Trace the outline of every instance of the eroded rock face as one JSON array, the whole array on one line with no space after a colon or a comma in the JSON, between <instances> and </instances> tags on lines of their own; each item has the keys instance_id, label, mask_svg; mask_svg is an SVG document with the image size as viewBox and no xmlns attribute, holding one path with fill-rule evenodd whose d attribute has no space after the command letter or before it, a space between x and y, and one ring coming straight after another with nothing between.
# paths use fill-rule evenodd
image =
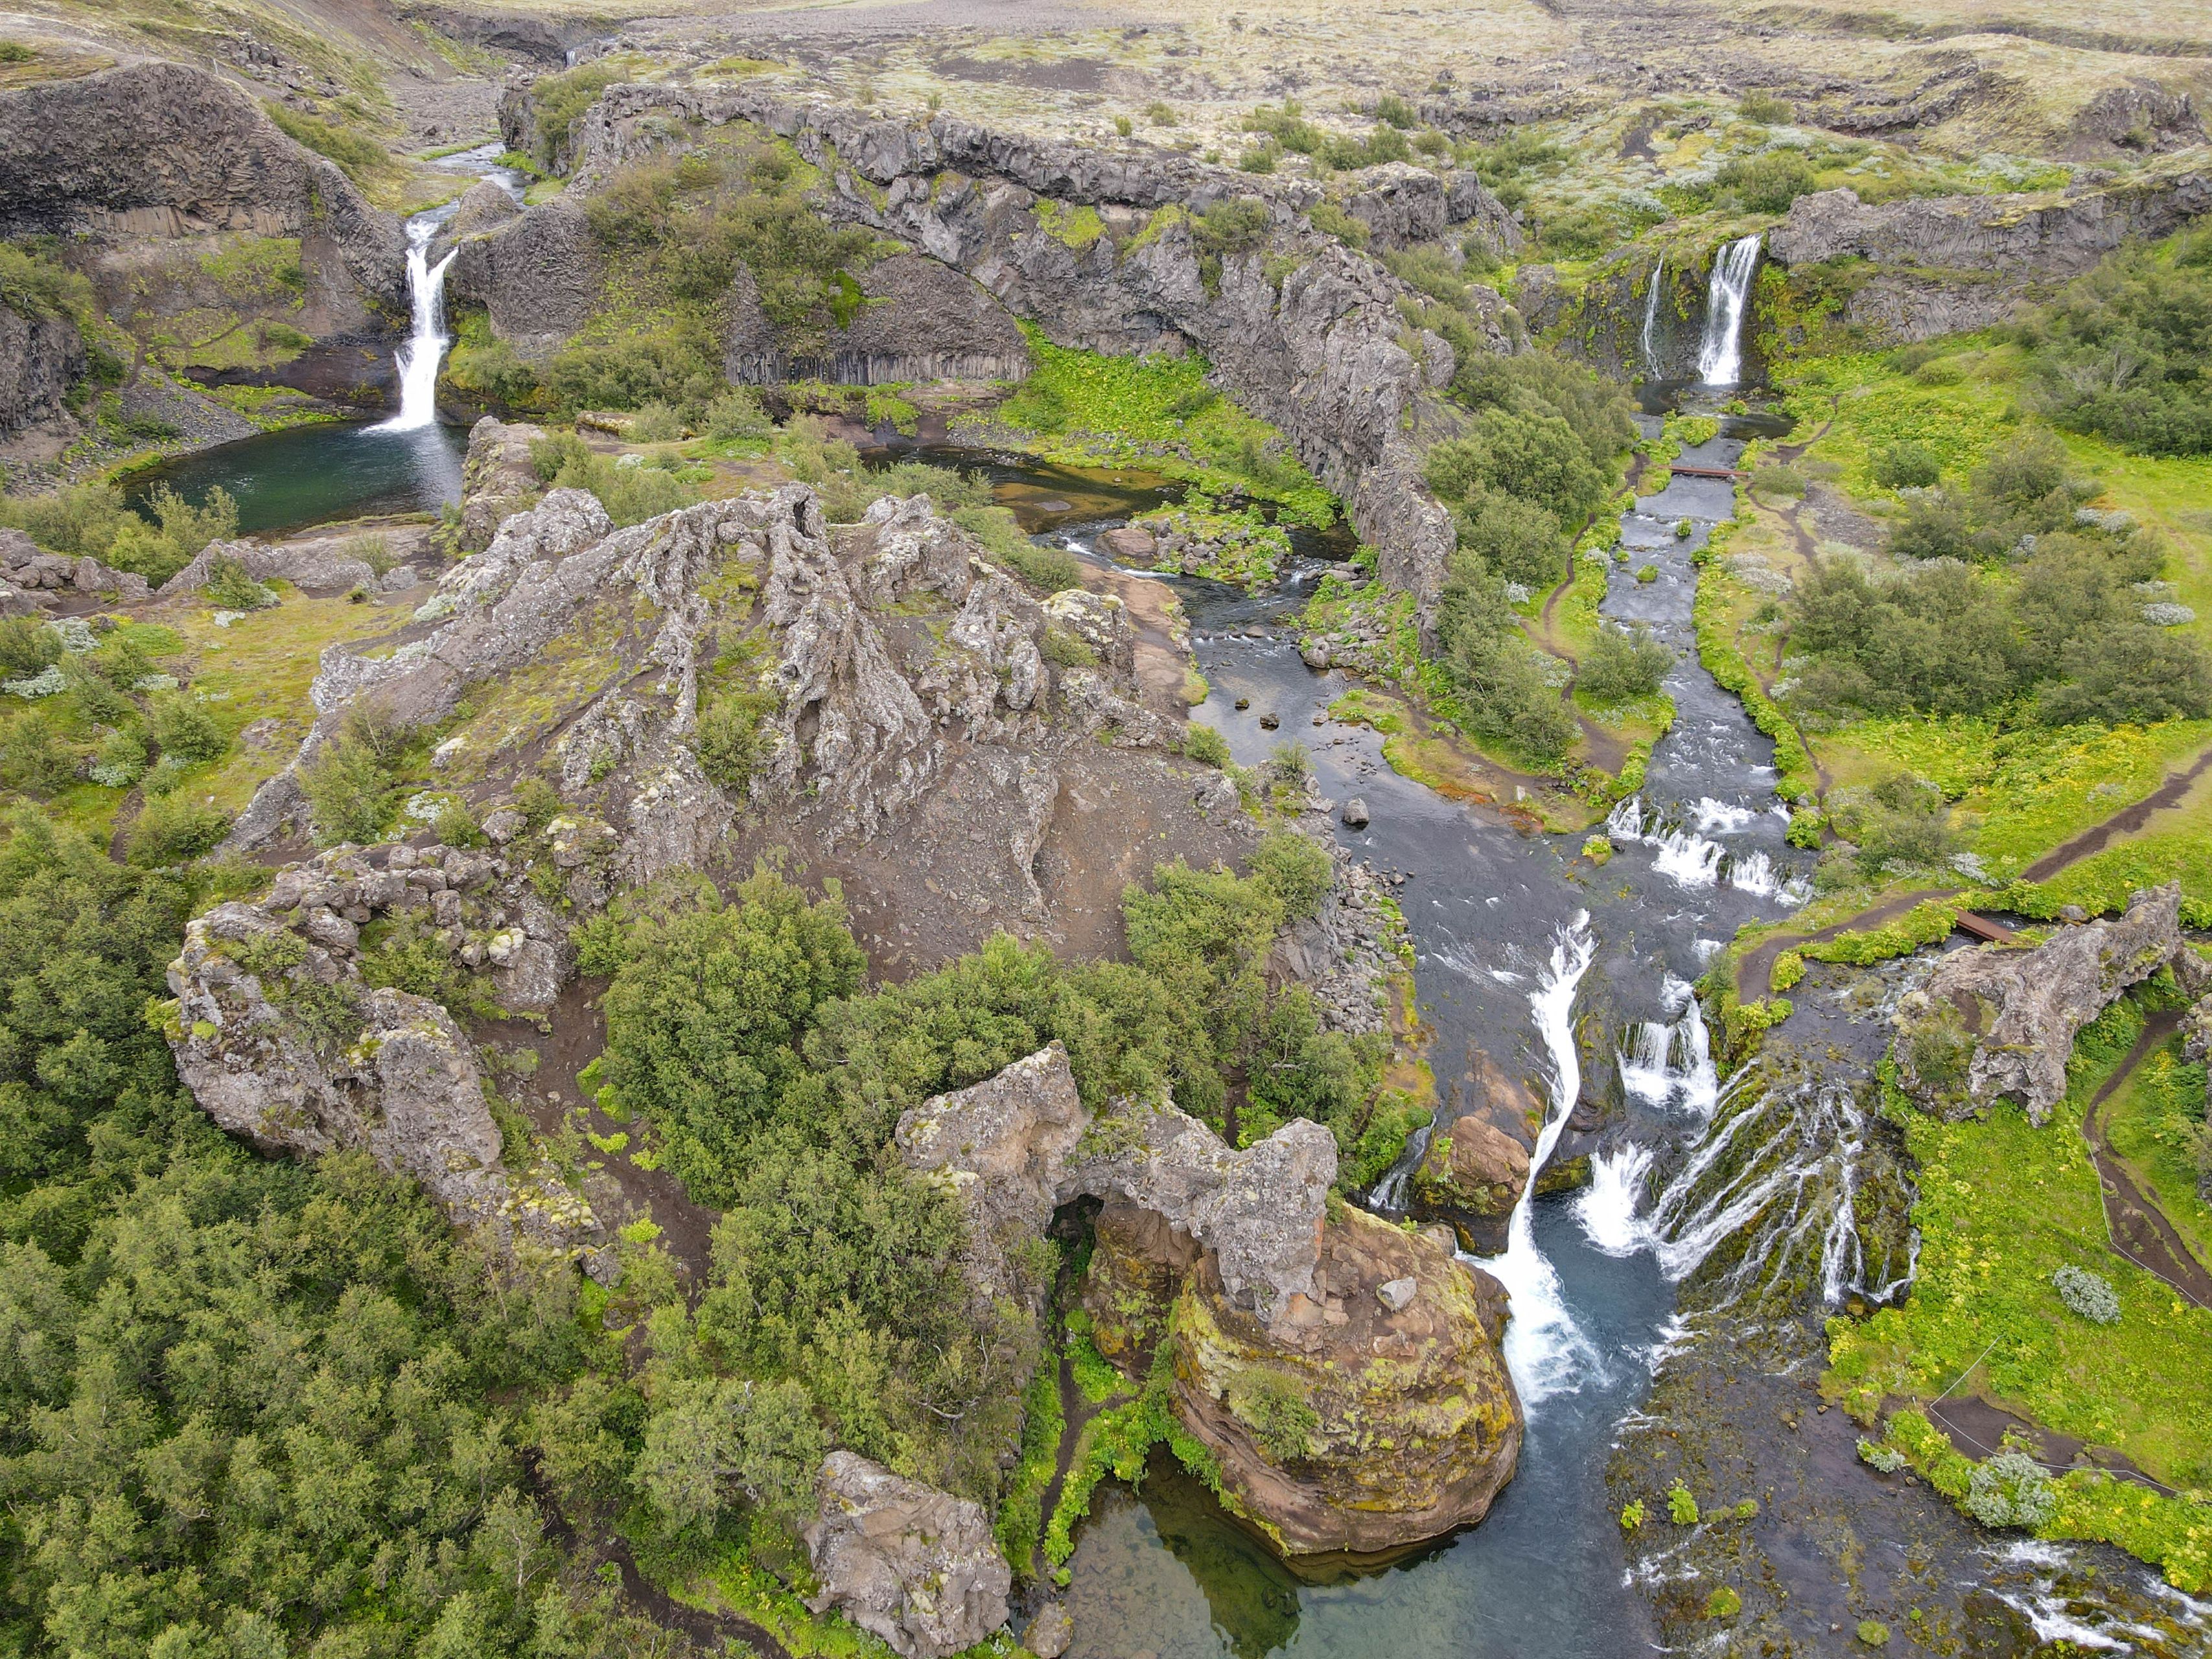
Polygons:
<instances>
[{"instance_id":1,"label":"eroded rock face","mask_svg":"<svg viewBox=\"0 0 2212 1659\"><path fill-rule=\"evenodd\" d=\"M83 340L74 321L65 317L24 314L0 303L0 439L31 426L60 421L67 417L66 395L84 374L88 359Z\"/></svg>"},{"instance_id":2,"label":"eroded rock face","mask_svg":"<svg viewBox=\"0 0 2212 1659\"><path fill-rule=\"evenodd\" d=\"M1056 1199L1062 1204L1079 1195L1118 1198L1153 1214L1212 1253L1227 1304L1267 1322L1283 1316L1295 1297L1310 1296L1328 1192L1337 1174L1337 1148L1329 1131L1304 1119L1292 1121L1249 1148L1232 1150L1208 1127L1171 1105L1130 1105L1097 1124L1062 1176Z\"/></svg>"},{"instance_id":3,"label":"eroded rock face","mask_svg":"<svg viewBox=\"0 0 2212 1659\"><path fill-rule=\"evenodd\" d=\"M261 903L227 902L191 922L167 980L178 1003L167 1034L184 1084L218 1125L265 1151L311 1158L337 1149L365 1149L383 1170L414 1178L457 1225L489 1227L498 1237L582 1255L596 1271L603 1231L588 1203L549 1168L515 1172L503 1167L501 1134L488 1107L473 1047L442 1006L416 994L364 985L356 965L359 927L376 915L430 910L447 895L472 908L497 902L487 888L496 861L447 849L407 867L377 867L355 849L340 849L308 865L287 869Z\"/></svg>"},{"instance_id":4,"label":"eroded rock face","mask_svg":"<svg viewBox=\"0 0 2212 1659\"><path fill-rule=\"evenodd\" d=\"M586 237L554 212L582 222L575 204L626 162L666 151L669 133L752 121L791 140L805 159L830 171L823 211L878 232L973 281L1006 313L1041 321L1057 340L1118 354L1198 346L1242 401L1284 429L1300 458L1348 502L1356 528L1379 552L1382 579L1420 595L1426 620L1455 542L1449 519L1421 481L1421 454L1461 423L1440 392L1452 374L1453 349L1431 334L1408 350L1396 302L1411 293L1378 263L1312 229L1304 216L1320 194L1307 182L1264 179L1174 156L1098 150L994 131L946 114L917 125L790 100L759 86L715 88L635 84L616 87L574 125L575 177L568 191L496 234L465 246L452 277L456 293L487 302L495 331L529 352L581 325L599 279ZM1480 221L1486 238L1507 244L1518 234L1477 180L1377 178L1370 211L1394 226ZM1218 283L1201 277L1200 252L1180 216L1238 198L1266 204L1274 219L1264 249L1223 260ZM953 326L952 296L908 310L932 321L879 343L894 356L964 357L1003 337L988 312ZM738 368L771 362L781 349L742 291L732 295L727 356ZM514 88L501 106L509 141L526 140L535 119L526 92ZM1510 349L1504 301L1476 287L1488 345ZM1053 234L1057 213L1087 208L1103 228L1097 237ZM851 371L873 373L878 342L855 340ZM1289 263L1279 283L1265 269L1267 258Z\"/></svg>"},{"instance_id":5,"label":"eroded rock face","mask_svg":"<svg viewBox=\"0 0 2212 1659\"><path fill-rule=\"evenodd\" d=\"M88 556L74 556L43 552L22 531L0 526L0 581L27 594L40 592L73 592L80 594L115 593L130 599L145 599L149 590L143 576L119 571ZM38 608L36 602L9 608L10 613Z\"/></svg>"},{"instance_id":6,"label":"eroded rock face","mask_svg":"<svg viewBox=\"0 0 2212 1659\"><path fill-rule=\"evenodd\" d=\"M1177 1417L1219 1460L1225 1499L1269 1532L1288 1554L1382 1554L1480 1521L1516 1468L1524 1418L1498 1345L1505 1318L1505 1291L1486 1273L1458 1260L1434 1231L1412 1235L1349 1207L1332 1216L1322 1235L1311 1294L1298 1297L1285 1317L1267 1324L1231 1303L1209 1259L1192 1274L1176 1306L1173 1335Z\"/></svg>"},{"instance_id":7,"label":"eroded rock face","mask_svg":"<svg viewBox=\"0 0 2212 1659\"><path fill-rule=\"evenodd\" d=\"M366 324L369 304L389 304L405 314L404 241L395 217L371 208L341 169L287 138L244 94L213 74L178 63L141 60L88 76L33 82L0 94L0 235L50 233L102 242L121 239L174 239L220 231L299 239L311 311L332 323Z\"/></svg>"},{"instance_id":8,"label":"eroded rock face","mask_svg":"<svg viewBox=\"0 0 2212 1659\"><path fill-rule=\"evenodd\" d=\"M503 422L488 416L475 422L464 462L461 545L471 550L488 547L506 517L527 507L541 492L543 487L530 458L530 444L546 436L542 428L526 422Z\"/></svg>"},{"instance_id":9,"label":"eroded rock face","mask_svg":"<svg viewBox=\"0 0 2212 1659\"><path fill-rule=\"evenodd\" d=\"M768 384L817 379L835 384L875 385L937 380L1020 380L1032 367L1027 343L1012 314L976 280L920 253L903 253L871 264L856 279L866 301L844 326L833 328L817 349L796 356L787 349L761 305L758 290L747 274L732 295L724 371L736 383Z\"/></svg>"},{"instance_id":10,"label":"eroded rock face","mask_svg":"<svg viewBox=\"0 0 2212 1659\"><path fill-rule=\"evenodd\" d=\"M1924 988L1900 999L1895 1015L1897 1074L1899 1085L1930 1109L1952 1117L1984 1109L2001 1097L2020 1099L2032 1123L2041 1124L2066 1092L2066 1065L2076 1034L2126 988L2154 973L2180 950L2179 884L2137 894L2123 917L2061 927L2038 946L1984 945L1953 952L1940 960Z\"/></svg>"},{"instance_id":11,"label":"eroded rock face","mask_svg":"<svg viewBox=\"0 0 2212 1659\"><path fill-rule=\"evenodd\" d=\"M1987 325L2009 314L2033 286L2081 275L2127 240L2159 237L2212 208L2212 174L2198 170L2069 195L2056 202L2029 196L1917 198L1881 204L1865 204L1849 188L1802 196L1767 241L1767 253L1787 265L1804 266L1844 258L1863 258L1877 268L1874 277L1852 292L1843 314L1847 321L1873 327L1893 340L1917 340Z\"/></svg>"},{"instance_id":12,"label":"eroded rock face","mask_svg":"<svg viewBox=\"0 0 2212 1659\"><path fill-rule=\"evenodd\" d=\"M206 586L216 560L234 561L257 582L280 578L304 589L342 592L358 588L374 592L388 586L411 586L415 574L412 566L396 567L387 574L403 579L392 584L365 561L351 555L342 538L273 545L251 538L211 543L160 588L162 597L198 591Z\"/></svg>"},{"instance_id":13,"label":"eroded rock face","mask_svg":"<svg viewBox=\"0 0 2212 1659\"><path fill-rule=\"evenodd\" d=\"M932 1097L901 1115L894 1138L908 1166L945 1180L963 1203L969 1227L969 1270L972 1280L986 1296L1036 1298L1043 1285L1017 1286L1006 1252L1042 1234L1049 1222L1067 1160L1091 1121L1081 1103L1064 1048L1057 1042L970 1087Z\"/></svg>"},{"instance_id":14,"label":"eroded rock face","mask_svg":"<svg viewBox=\"0 0 2212 1659\"><path fill-rule=\"evenodd\" d=\"M1006 1624L1012 1574L994 1539L989 1520L981 1506L907 1480L854 1453L839 1450L824 1459L817 1481L822 1512L804 1534L821 1594L808 1603L817 1613L834 1608L910 1659L944 1659L980 1642Z\"/></svg>"}]
</instances>

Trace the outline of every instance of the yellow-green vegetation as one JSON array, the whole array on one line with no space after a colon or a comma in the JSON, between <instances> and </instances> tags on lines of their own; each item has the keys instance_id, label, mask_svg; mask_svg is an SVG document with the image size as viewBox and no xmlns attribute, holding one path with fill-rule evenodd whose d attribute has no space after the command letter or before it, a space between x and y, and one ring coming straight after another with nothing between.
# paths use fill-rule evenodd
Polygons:
<instances>
[{"instance_id":1,"label":"yellow-green vegetation","mask_svg":"<svg viewBox=\"0 0 2212 1659\"><path fill-rule=\"evenodd\" d=\"M1953 902L1940 899L1925 902L1892 921L1869 929L1844 931L1829 939L1803 942L1784 954L1797 957L1801 975L1804 959L1863 965L1902 957L1947 938L1955 926L1960 906ZM1782 957L1778 957L1771 984L1777 992L1788 989L1782 970Z\"/></svg>"},{"instance_id":2,"label":"yellow-green vegetation","mask_svg":"<svg viewBox=\"0 0 2212 1659\"><path fill-rule=\"evenodd\" d=\"M1209 366L1199 356L1115 357L1055 345L1034 326L1024 325L1036 370L995 413L997 421L1028 436L1023 447L1045 459L1078 465L1118 462L1140 465L1152 472L1204 484L1218 495L1237 494L1273 504L1282 519L1324 528L1336 520L1337 503L1289 450L1281 433L1222 396L1208 381Z\"/></svg>"},{"instance_id":3,"label":"yellow-green vegetation","mask_svg":"<svg viewBox=\"0 0 2212 1659\"><path fill-rule=\"evenodd\" d=\"M1034 1577L1035 1559L1043 1533L1042 1498L1054 1471L1066 1424L1060 1396L1057 1349L1049 1336L1042 1348L1036 1370L1026 1391L1019 1460L1006 1483L994 1522L994 1533L1001 1550L1018 1577L1025 1579Z\"/></svg>"},{"instance_id":4,"label":"yellow-green vegetation","mask_svg":"<svg viewBox=\"0 0 2212 1659\"><path fill-rule=\"evenodd\" d=\"M1926 1402L1949 1390L1978 1395L2040 1426L2120 1452L2184 1496L2175 1497L2078 1470L2051 1483L2056 1502L2039 1535L2103 1539L2163 1567L2170 1583L2196 1591L2212 1584L2212 1424L2201 1409L2203 1380L2212 1360L2212 1311L2192 1306L2151 1274L2110 1249L2098 1179L2078 1127L2088 1102L2131 1048L2145 1018L2143 1001L2131 996L2116 1003L2080 1035L2069 1070L2069 1094L2043 1128L2031 1127L2019 1108L2001 1103L1984 1119L1942 1123L1887 1091L1884 1110L1899 1123L1919 1173L1912 1218L1923 1238L1913 1296L1863 1321L1833 1320L1824 1392L1871 1425L1887 1398ZM1968 1500L1974 1467L1913 1410L1889 1418L1886 1439L1948 1496ZM2051 1276L2067 1267L2100 1275L2118 1293L2118 1322L2095 1323L2063 1303Z\"/></svg>"},{"instance_id":5,"label":"yellow-green vegetation","mask_svg":"<svg viewBox=\"0 0 2212 1659\"><path fill-rule=\"evenodd\" d=\"M2212 1143L2206 1132L2206 1066L2187 1060L2178 1035L2153 1048L2099 1109L2100 1124L2112 1151L2155 1200L2197 1260L2212 1269L2212 1204L2207 1204L2207 1170L2212 1167Z\"/></svg>"}]
</instances>

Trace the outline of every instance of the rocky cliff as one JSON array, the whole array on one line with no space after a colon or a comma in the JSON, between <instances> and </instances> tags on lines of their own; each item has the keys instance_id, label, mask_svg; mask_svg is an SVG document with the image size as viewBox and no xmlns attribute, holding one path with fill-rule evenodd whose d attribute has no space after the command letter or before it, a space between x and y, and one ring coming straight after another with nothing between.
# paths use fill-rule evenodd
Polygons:
<instances>
[{"instance_id":1,"label":"rocky cliff","mask_svg":"<svg viewBox=\"0 0 2212 1659\"><path fill-rule=\"evenodd\" d=\"M823 210L883 234L971 279L980 291L948 289L937 299L901 293L865 337L840 341L826 365L855 377L934 364L963 369L1015 362L1012 337L994 308L1037 322L1056 342L1115 353L1197 349L1209 358L1224 390L1284 430L1300 458L1347 502L1354 526L1380 552L1384 579L1432 600L1454 540L1449 519L1419 481L1422 446L1457 426L1438 390L1452 373L1452 349L1431 335L1410 342L1396 302L1411 293L1377 263L1311 227L1315 186L1255 177L1171 155L1110 153L1001 132L946 115L911 125L742 87L722 90L629 84L615 88L575 125L573 197L586 194L623 165L744 121L782 136L830 176ZM513 227L463 249L455 290L484 302L496 330L521 343L543 343L580 324L590 261L570 226L538 208ZM1510 216L1475 179L1381 168L1357 201L1388 244L1471 222L1503 246L1517 235ZM1267 212L1264 233L1250 246L1216 257L1200 240L1192 216L1231 202L1257 203ZM769 372L779 349L742 307L730 357L738 372ZM1511 321L1494 295L1486 317L1490 346L1508 349ZM527 94L514 91L501 104L512 143L530 118ZM880 282L920 288L920 265L895 260ZM1079 210L1098 231L1066 229ZM569 249L548 271L547 249Z\"/></svg>"},{"instance_id":2,"label":"rocky cliff","mask_svg":"<svg viewBox=\"0 0 2212 1659\"><path fill-rule=\"evenodd\" d=\"M396 220L372 208L339 168L287 138L246 95L213 74L173 62L141 61L72 79L37 82L0 93L0 152L9 159L0 173L0 236L47 234L86 240L95 248L217 234L299 239L305 284L326 300L329 325L364 325L373 305L406 312L404 242Z\"/></svg>"},{"instance_id":3,"label":"rocky cliff","mask_svg":"<svg viewBox=\"0 0 2212 1659\"><path fill-rule=\"evenodd\" d=\"M31 427L56 421L66 415L68 396L87 371L88 354L76 322L65 316L21 313L0 302L0 440Z\"/></svg>"},{"instance_id":4,"label":"rocky cliff","mask_svg":"<svg viewBox=\"0 0 2212 1659\"><path fill-rule=\"evenodd\" d=\"M1792 268L1855 258L1869 263L1872 272L1850 289L1843 320L1865 325L1884 338L1908 342L1985 326L2010 314L2026 295L2082 274L2127 240L2160 237L2212 209L2212 174L2200 167L2173 166L2121 187L2079 189L2060 197L2008 195L1917 198L1881 204L1865 204L1850 189L1801 196L1766 242L1768 257Z\"/></svg>"}]
</instances>

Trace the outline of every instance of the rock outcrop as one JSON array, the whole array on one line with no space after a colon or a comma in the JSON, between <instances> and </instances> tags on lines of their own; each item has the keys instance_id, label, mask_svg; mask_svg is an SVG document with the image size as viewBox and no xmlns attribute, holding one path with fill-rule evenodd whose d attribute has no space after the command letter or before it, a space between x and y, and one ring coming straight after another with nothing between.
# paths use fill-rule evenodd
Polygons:
<instances>
[{"instance_id":1,"label":"rock outcrop","mask_svg":"<svg viewBox=\"0 0 2212 1659\"><path fill-rule=\"evenodd\" d=\"M417 574L412 565L394 566L380 574L374 566L349 550L349 538L322 538L270 544L249 538L229 542L212 542L158 590L162 597L200 591L208 584L217 560L234 561L256 582L279 578L303 589L328 592L394 591L414 585Z\"/></svg>"},{"instance_id":2,"label":"rock outcrop","mask_svg":"<svg viewBox=\"0 0 2212 1659\"><path fill-rule=\"evenodd\" d=\"M1328 1130L1305 1120L1292 1121L1247 1149L1232 1150L1208 1127L1166 1103L1155 1105L1129 1103L1095 1126L1063 1174L1057 1199L1063 1203L1080 1195L1117 1199L1154 1215L1208 1252L1227 1304L1270 1323L1288 1314L1294 1298L1310 1298L1327 1197L1338 1170L1336 1143Z\"/></svg>"},{"instance_id":3,"label":"rock outcrop","mask_svg":"<svg viewBox=\"0 0 2212 1659\"><path fill-rule=\"evenodd\" d=\"M1058 1042L966 1089L933 1097L901 1115L893 1138L908 1167L931 1174L947 1183L962 1203L968 1225L968 1268L971 1280L985 1297L1030 1300L1034 1313L1042 1285L1018 1285L1007 1255L1024 1241L1040 1237L1049 1223L1067 1160L1091 1121L1080 1101L1065 1050Z\"/></svg>"},{"instance_id":4,"label":"rock outcrop","mask_svg":"<svg viewBox=\"0 0 2212 1659\"><path fill-rule=\"evenodd\" d=\"M979 1505L914 1482L852 1452L839 1450L825 1458L817 1480L821 1514L803 1533L820 1593L808 1603L816 1613L835 1609L908 1659L943 1659L979 1643L1006 1624L1012 1574L994 1539L989 1519Z\"/></svg>"},{"instance_id":5,"label":"rock outcrop","mask_svg":"<svg viewBox=\"0 0 2212 1659\"><path fill-rule=\"evenodd\" d=\"M542 428L525 422L506 423L487 416L473 425L463 466L461 545L472 552L489 546L503 520L532 504L544 490L531 458L530 445L547 435Z\"/></svg>"},{"instance_id":6,"label":"rock outcrop","mask_svg":"<svg viewBox=\"0 0 2212 1659\"><path fill-rule=\"evenodd\" d=\"M285 137L242 92L213 74L177 63L143 60L74 78L35 82L0 94L0 152L9 159L0 173L0 237L46 233L103 244L127 239L178 239L218 231L301 240L300 260L311 308L334 326L366 325L371 307L387 306L404 318L406 306L404 240L396 218L370 206L340 168Z\"/></svg>"},{"instance_id":7,"label":"rock outcrop","mask_svg":"<svg viewBox=\"0 0 2212 1659\"><path fill-rule=\"evenodd\" d=\"M904 253L878 260L860 272L856 281L864 300L844 325L830 328L826 339L795 353L787 347L768 316L749 275L740 279L730 304L723 372L734 383L773 384L805 380L864 386L938 380L1020 380L1032 367L1028 346L1011 313L976 280L920 253Z\"/></svg>"},{"instance_id":8,"label":"rock outcrop","mask_svg":"<svg viewBox=\"0 0 2212 1659\"><path fill-rule=\"evenodd\" d=\"M2212 210L2212 173L2198 167L2159 173L2140 181L2051 198L2021 195L1912 198L1880 204L1864 203L1849 188L1801 196L1766 242L1768 257L1797 268L1847 258L1867 260L1875 269L1870 278L1852 289L1843 319L1903 342L1986 326L2002 319L2038 288L2081 275L2126 241L2158 237Z\"/></svg>"},{"instance_id":9,"label":"rock outcrop","mask_svg":"<svg viewBox=\"0 0 2212 1659\"><path fill-rule=\"evenodd\" d=\"M51 554L40 550L27 534L18 530L0 526L0 583L27 594L40 592L71 592L81 595L114 594L127 599L140 599L148 596L149 586L143 575L117 570L90 556ZM10 612L37 608L36 602L10 608Z\"/></svg>"},{"instance_id":10,"label":"rock outcrop","mask_svg":"<svg viewBox=\"0 0 2212 1659\"><path fill-rule=\"evenodd\" d=\"M1411 293L1376 261L1314 229L1305 213L1320 200L1316 187L1152 153L1109 152L1000 132L946 114L915 125L790 100L757 85L718 88L618 85L574 124L574 179L560 202L535 208L507 230L464 246L452 276L455 292L485 302L495 331L524 351L541 349L582 324L599 278L575 202L629 161L665 152L671 137L747 121L790 140L806 161L830 172L823 210L885 235L971 278L1008 313L1038 322L1058 342L1119 353L1197 348L1209 357L1223 386L1285 431L1299 458L1348 503L1354 526L1379 552L1382 579L1433 604L1455 540L1449 520L1420 477L1424 447L1460 424L1439 391L1453 372L1452 347L1431 334L1408 343L1396 303ZM1373 213L1410 227L1421 216L1481 219L1501 240L1510 221L1464 179L1420 185L1379 180ZM1188 216L1237 199L1264 204L1271 216L1263 246L1206 264ZM527 94L511 88L501 109L509 143L526 142L533 118ZM769 361L777 349L746 324L730 344L733 362ZM1504 301L1491 295L1482 320L1490 347L1508 349L1512 337ZM932 355L918 335L907 356Z\"/></svg>"},{"instance_id":11,"label":"rock outcrop","mask_svg":"<svg viewBox=\"0 0 2212 1659\"><path fill-rule=\"evenodd\" d=\"M1900 999L1895 1014L1897 1077L1901 1088L1930 1109L1951 1117L1984 1110L2001 1097L2019 1099L2033 1123L2042 1124L2067 1091L2066 1066L2076 1034L2124 990L2166 965L2182 947L2179 927L2179 887L2174 884L2137 894L2122 917L2060 927L2039 946L1984 945L1954 952L1940 959L1925 986Z\"/></svg>"},{"instance_id":12,"label":"rock outcrop","mask_svg":"<svg viewBox=\"0 0 2212 1659\"><path fill-rule=\"evenodd\" d=\"M1505 1249L1510 1214L1528 1182L1529 1153L1519 1140L1477 1115L1463 1115L1435 1132L1407 1186L1412 1212L1419 1218L1445 1221L1452 1227L1462 1247L1475 1255L1495 1255Z\"/></svg>"},{"instance_id":13,"label":"rock outcrop","mask_svg":"<svg viewBox=\"0 0 2212 1659\"><path fill-rule=\"evenodd\" d=\"M86 372L88 357L77 325L70 317L17 310L0 301L0 440L30 427L60 421L68 415L67 396Z\"/></svg>"},{"instance_id":14,"label":"rock outcrop","mask_svg":"<svg viewBox=\"0 0 2212 1659\"><path fill-rule=\"evenodd\" d=\"M1498 1346L1506 1318L1505 1293L1493 1279L1457 1259L1436 1230L1413 1235L1347 1207L1332 1215L1322 1235L1311 1292L1272 1325L1237 1307L1222 1288L1212 1257L1199 1263L1176 1306L1172 1335L1176 1416L1218 1459L1224 1500L1290 1554L1382 1555L1479 1521L1515 1471L1524 1426L1522 1409Z\"/></svg>"},{"instance_id":15,"label":"rock outcrop","mask_svg":"<svg viewBox=\"0 0 2212 1659\"><path fill-rule=\"evenodd\" d=\"M337 1149L365 1149L383 1170L414 1178L457 1225L489 1228L498 1238L579 1254L594 1273L611 1269L601 1227L588 1202L550 1168L516 1172L503 1167L501 1133L489 1109L473 1048L444 1006L421 995L365 985L359 969L360 929L376 916L414 914L469 938L500 990L537 994L566 946L556 919L525 889L503 882L501 860L453 848L339 849L283 872L264 901L222 904L191 922L167 980L177 1000L166 1030L183 1082L216 1124L265 1151L312 1158ZM504 966L488 954L505 944Z\"/></svg>"}]
</instances>

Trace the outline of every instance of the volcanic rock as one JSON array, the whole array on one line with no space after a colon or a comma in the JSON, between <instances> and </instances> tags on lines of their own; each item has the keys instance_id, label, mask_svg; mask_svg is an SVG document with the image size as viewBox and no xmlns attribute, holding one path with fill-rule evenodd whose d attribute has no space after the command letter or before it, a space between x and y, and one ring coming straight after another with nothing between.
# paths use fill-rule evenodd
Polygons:
<instances>
[{"instance_id":1,"label":"volcanic rock","mask_svg":"<svg viewBox=\"0 0 2212 1659\"><path fill-rule=\"evenodd\" d=\"M2039 946L1988 945L1954 952L1940 960L1924 988L1900 999L1895 1013L1897 1076L1900 1086L1929 1109L1953 1117L1982 1112L2001 1097L2020 1099L2032 1123L2042 1124L2067 1091L2066 1067L2075 1035L2127 988L2149 976L2182 949L2179 925L2179 886L2176 884L2137 894L2123 917L2060 928Z\"/></svg>"},{"instance_id":2,"label":"volcanic rock","mask_svg":"<svg viewBox=\"0 0 2212 1659\"><path fill-rule=\"evenodd\" d=\"M1449 1222L1467 1250L1480 1255L1497 1255L1505 1248L1508 1220L1528 1181L1529 1153L1518 1139L1480 1117L1462 1115L1448 1127L1434 1133L1408 1186L1412 1212L1419 1218Z\"/></svg>"},{"instance_id":3,"label":"volcanic rock","mask_svg":"<svg viewBox=\"0 0 2212 1659\"><path fill-rule=\"evenodd\" d=\"M839 1450L825 1458L817 1479L821 1516L803 1531L813 1572L822 1591L807 1604L817 1614L834 1608L908 1659L942 1659L975 1644L1006 1624L1012 1573L994 1541L988 1517L980 1505L907 1480L852 1452Z\"/></svg>"}]
</instances>

